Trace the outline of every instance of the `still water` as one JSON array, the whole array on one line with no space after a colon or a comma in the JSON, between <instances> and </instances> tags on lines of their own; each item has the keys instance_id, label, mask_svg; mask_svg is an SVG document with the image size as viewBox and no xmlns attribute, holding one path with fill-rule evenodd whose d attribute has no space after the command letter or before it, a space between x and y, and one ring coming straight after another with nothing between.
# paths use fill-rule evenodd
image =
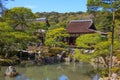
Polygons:
<instances>
[{"instance_id":1,"label":"still water","mask_svg":"<svg viewBox=\"0 0 120 80\"><path fill-rule=\"evenodd\" d=\"M83 63L70 63L68 66L68 64L66 65L65 63L61 63L61 64L48 65L40 66L36 66L24 67L16 66L17 71L21 74L13 78L7 77L4 76L4 73L7 67L2 67L1 71L0 72L0 80L93 80L93 78L94 74L91 72L93 69L93 67L91 65Z\"/></svg>"}]
</instances>

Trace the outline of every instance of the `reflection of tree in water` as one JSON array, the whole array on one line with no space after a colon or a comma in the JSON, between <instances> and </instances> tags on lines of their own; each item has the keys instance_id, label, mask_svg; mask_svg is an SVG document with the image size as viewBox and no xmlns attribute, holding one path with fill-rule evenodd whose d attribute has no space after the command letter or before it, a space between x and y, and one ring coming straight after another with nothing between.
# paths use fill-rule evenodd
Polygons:
<instances>
[{"instance_id":1,"label":"reflection of tree in water","mask_svg":"<svg viewBox=\"0 0 120 80\"><path fill-rule=\"evenodd\" d=\"M33 80L31 79L30 79L27 77L23 75L19 75L15 77L11 77L7 76L6 75L5 80Z\"/></svg>"},{"instance_id":2,"label":"reflection of tree in water","mask_svg":"<svg viewBox=\"0 0 120 80\"><path fill-rule=\"evenodd\" d=\"M87 74L89 73L87 72L91 71L92 67L90 65L82 63L70 63L70 65L66 65L62 66L62 70L61 73L68 77L69 80L92 80L92 79L91 75L88 74L90 74L92 73Z\"/></svg>"},{"instance_id":3,"label":"reflection of tree in water","mask_svg":"<svg viewBox=\"0 0 120 80\"><path fill-rule=\"evenodd\" d=\"M101 75L97 74L93 77L93 80L99 80L100 76Z\"/></svg>"},{"instance_id":4,"label":"reflection of tree in water","mask_svg":"<svg viewBox=\"0 0 120 80\"><path fill-rule=\"evenodd\" d=\"M7 76L6 75L5 80L13 80L13 78L11 78Z\"/></svg>"},{"instance_id":5,"label":"reflection of tree in water","mask_svg":"<svg viewBox=\"0 0 120 80\"><path fill-rule=\"evenodd\" d=\"M27 77L23 75L18 75L17 77L16 75L16 80L33 80L31 79L30 79Z\"/></svg>"},{"instance_id":6,"label":"reflection of tree in water","mask_svg":"<svg viewBox=\"0 0 120 80\"><path fill-rule=\"evenodd\" d=\"M65 78L68 80L93 80L92 77L93 79L93 74L92 76L88 75L91 74L90 71L91 69L92 71L92 67L89 65L82 63L82 65L79 63L77 63L73 64L75 63L70 63L70 65L66 65L64 63L60 64L49 65L39 66L31 66L23 68L24 67L18 67L17 69L19 72L20 73L25 76L22 77L30 78L27 80L65 80ZM5 79L7 80L18 80L16 79ZM0 80L4 80L4 79L0 79Z\"/></svg>"}]
</instances>

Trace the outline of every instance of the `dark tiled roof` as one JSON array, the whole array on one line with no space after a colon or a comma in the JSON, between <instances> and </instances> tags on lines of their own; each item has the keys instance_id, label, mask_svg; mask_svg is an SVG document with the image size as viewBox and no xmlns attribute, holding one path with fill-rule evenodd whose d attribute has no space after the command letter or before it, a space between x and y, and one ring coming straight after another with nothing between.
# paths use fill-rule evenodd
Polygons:
<instances>
[{"instance_id":1,"label":"dark tiled roof","mask_svg":"<svg viewBox=\"0 0 120 80\"><path fill-rule=\"evenodd\" d=\"M68 25L67 29L66 29L68 33L91 33L95 31L93 30L97 30L96 29L92 20L74 20L70 21L70 23Z\"/></svg>"}]
</instances>

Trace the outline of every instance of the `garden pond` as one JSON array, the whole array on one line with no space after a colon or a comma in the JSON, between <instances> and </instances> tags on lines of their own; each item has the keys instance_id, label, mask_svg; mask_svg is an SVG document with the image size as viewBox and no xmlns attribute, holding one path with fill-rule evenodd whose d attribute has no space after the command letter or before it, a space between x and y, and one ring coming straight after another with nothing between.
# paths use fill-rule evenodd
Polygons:
<instances>
[{"instance_id":1,"label":"garden pond","mask_svg":"<svg viewBox=\"0 0 120 80\"><path fill-rule=\"evenodd\" d=\"M80 63L73 63L67 64L63 63L57 64L48 65L38 66L31 66L25 67L15 66L17 70L17 71L21 74L13 78L5 76L4 77L4 73L7 67L2 67L0 73L0 80L95 80L94 77L95 79L95 74L91 71L93 71L93 67L90 65L86 63L78 62Z\"/></svg>"}]
</instances>

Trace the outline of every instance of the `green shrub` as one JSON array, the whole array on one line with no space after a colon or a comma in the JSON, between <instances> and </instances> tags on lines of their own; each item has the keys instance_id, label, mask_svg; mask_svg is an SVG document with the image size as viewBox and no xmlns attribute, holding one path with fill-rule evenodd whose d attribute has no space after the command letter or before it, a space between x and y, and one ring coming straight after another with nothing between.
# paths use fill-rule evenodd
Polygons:
<instances>
[{"instance_id":1,"label":"green shrub","mask_svg":"<svg viewBox=\"0 0 120 80\"><path fill-rule=\"evenodd\" d=\"M10 59L1 59L0 61L0 65L4 66L13 65L15 63Z\"/></svg>"},{"instance_id":2,"label":"green shrub","mask_svg":"<svg viewBox=\"0 0 120 80\"><path fill-rule=\"evenodd\" d=\"M118 67L113 67L111 70L111 72L118 73L120 70L120 68Z\"/></svg>"},{"instance_id":3,"label":"green shrub","mask_svg":"<svg viewBox=\"0 0 120 80\"><path fill-rule=\"evenodd\" d=\"M108 72L109 72L107 68L103 68L100 72L101 76L106 77L108 77Z\"/></svg>"},{"instance_id":4,"label":"green shrub","mask_svg":"<svg viewBox=\"0 0 120 80\"><path fill-rule=\"evenodd\" d=\"M119 60L120 58L120 54L117 54L116 56Z\"/></svg>"},{"instance_id":5,"label":"green shrub","mask_svg":"<svg viewBox=\"0 0 120 80\"><path fill-rule=\"evenodd\" d=\"M53 47L49 49L49 53L53 56L54 56L61 53L63 51L67 51L63 48L57 47Z\"/></svg>"}]
</instances>

